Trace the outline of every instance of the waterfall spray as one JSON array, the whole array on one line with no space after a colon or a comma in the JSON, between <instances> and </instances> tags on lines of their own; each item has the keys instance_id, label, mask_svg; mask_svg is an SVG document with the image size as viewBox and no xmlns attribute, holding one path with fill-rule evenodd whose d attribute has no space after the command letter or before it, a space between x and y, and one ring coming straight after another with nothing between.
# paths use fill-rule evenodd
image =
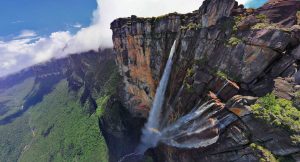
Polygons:
<instances>
[{"instance_id":1,"label":"waterfall spray","mask_svg":"<svg viewBox=\"0 0 300 162\"><path fill-rule=\"evenodd\" d=\"M175 40L171 49L169 56L163 75L161 79L158 87L156 93L151 110L149 116L148 120L143 130L142 139L140 146L138 148L138 152L145 152L148 148L155 147L159 141L160 137L160 131L158 130L160 125L160 116L162 111L162 107L164 102L165 94L169 79L172 67L173 62L172 59L175 52L176 46L176 40Z\"/></svg>"},{"instance_id":2,"label":"waterfall spray","mask_svg":"<svg viewBox=\"0 0 300 162\"><path fill-rule=\"evenodd\" d=\"M135 152L124 156L121 160L122 161L133 156L135 157L141 156L145 153L147 149L156 147L159 142L163 143L170 146L187 149L205 147L210 145L216 142L219 138L219 132L229 125L229 124L237 119L236 117L230 114L222 117L221 119L216 118L215 114L219 112L219 109L214 109L215 103L213 100L205 102L201 105L201 100L197 103L193 109L187 114L183 116L173 123L167 126L165 126L166 121L169 113L162 115L162 107L164 103L165 95L169 80L173 62L172 60L176 49L176 40L175 40L171 49L167 63L162 77L158 86L151 110L146 124L142 131L141 143L140 143ZM229 84L228 80L219 91L217 94L218 96L224 88ZM183 90L183 85L179 91L175 98L175 100L178 98ZM170 109L174 106L175 103L172 103Z\"/></svg>"}]
</instances>

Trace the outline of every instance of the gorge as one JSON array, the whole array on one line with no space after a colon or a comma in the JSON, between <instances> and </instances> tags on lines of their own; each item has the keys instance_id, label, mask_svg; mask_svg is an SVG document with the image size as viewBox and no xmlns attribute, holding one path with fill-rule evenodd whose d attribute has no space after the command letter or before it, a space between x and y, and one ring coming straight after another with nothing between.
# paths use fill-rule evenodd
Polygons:
<instances>
[{"instance_id":1,"label":"gorge","mask_svg":"<svg viewBox=\"0 0 300 162\"><path fill-rule=\"evenodd\" d=\"M300 162L300 9L300 0L271 0L257 9L247 8L233 0L205 0L199 9L186 14L171 13L157 17L142 17L134 16L115 19L111 24L113 48L70 55L65 58L56 59L25 69L18 73L0 78L0 161L7 162L57 161L108 162L246 162L264 161L269 162Z\"/></svg>"}]
</instances>

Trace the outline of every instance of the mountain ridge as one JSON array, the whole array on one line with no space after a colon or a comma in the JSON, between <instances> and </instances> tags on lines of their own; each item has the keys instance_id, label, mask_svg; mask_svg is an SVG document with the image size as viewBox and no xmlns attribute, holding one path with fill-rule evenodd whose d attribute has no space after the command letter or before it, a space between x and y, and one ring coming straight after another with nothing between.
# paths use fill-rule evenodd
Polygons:
<instances>
[{"instance_id":1,"label":"mountain ridge","mask_svg":"<svg viewBox=\"0 0 300 162\"><path fill-rule=\"evenodd\" d=\"M257 9L248 9L233 0L205 0L198 10L185 14L171 13L158 17L146 18L134 16L124 18L118 18L111 23L112 37L114 48L72 55L61 59L34 66L21 72L0 79L0 141L0 161L106 161L115 162L121 160L130 162L145 161L165 162L230 161L299 161L300 149L300 71L300 1L293 0L281 1L272 1ZM135 156L136 147L140 144L144 125L152 108L152 103L169 56L170 50L176 39L176 45L170 79L167 88L162 112L159 116L160 122L159 128L150 128L150 132L159 133L167 127L176 128L166 133L171 138L160 141L157 146L151 148L142 156ZM191 120L184 121L185 118L195 112L200 114ZM209 140L205 145L196 143Z\"/></svg>"},{"instance_id":2,"label":"mountain ridge","mask_svg":"<svg viewBox=\"0 0 300 162\"><path fill-rule=\"evenodd\" d=\"M108 156L107 146L99 129L98 118L101 116L102 106L99 101L113 93L118 82L118 77L114 59L114 53L110 48L96 52L91 51L86 53L71 55L65 58L52 60L43 64L36 65L20 72L1 79L0 84L0 142L0 161L8 162L17 161L98 161L108 161Z\"/></svg>"}]
</instances>

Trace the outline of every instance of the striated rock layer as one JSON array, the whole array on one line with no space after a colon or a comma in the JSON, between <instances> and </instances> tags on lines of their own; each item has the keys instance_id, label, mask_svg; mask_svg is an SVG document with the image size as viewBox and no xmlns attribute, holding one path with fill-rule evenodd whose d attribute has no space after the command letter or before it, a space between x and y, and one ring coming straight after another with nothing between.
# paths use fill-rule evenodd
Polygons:
<instances>
[{"instance_id":1,"label":"striated rock layer","mask_svg":"<svg viewBox=\"0 0 300 162\"><path fill-rule=\"evenodd\" d=\"M299 72L299 62L300 32L299 21L300 1L293 0L270 2L258 9L246 9L233 0L206 0L198 10L188 14L173 13L155 18L140 18L136 16L118 19L112 22L111 27L113 34L114 48L117 54L117 61L124 85L120 92L119 102L127 109L132 117L147 118L153 99L173 42L176 38L178 43L174 57L174 63L164 105L164 109L161 115L162 121L161 126L168 126L192 110L195 106L199 106L207 101L212 101L216 104L209 111L215 111L214 116L207 116L208 120L220 120L233 115L238 119L233 121L224 129L220 129L223 124L217 124L208 129L203 133L193 138L202 138L213 136L219 136L218 140L209 146L192 149L182 149L162 144L148 152L152 157L154 161L187 161L257 161L262 159L271 158L266 154L270 154L276 158L295 160L299 160L300 145L291 140L289 131L281 127L276 126L257 118L253 113L251 105L258 103L257 99L273 92L278 98L284 98L291 101L299 99ZM141 131L142 124L134 129ZM294 106L299 108L299 102L295 102ZM131 145L129 151L134 151ZM113 133L109 135L117 138Z\"/></svg>"}]
</instances>

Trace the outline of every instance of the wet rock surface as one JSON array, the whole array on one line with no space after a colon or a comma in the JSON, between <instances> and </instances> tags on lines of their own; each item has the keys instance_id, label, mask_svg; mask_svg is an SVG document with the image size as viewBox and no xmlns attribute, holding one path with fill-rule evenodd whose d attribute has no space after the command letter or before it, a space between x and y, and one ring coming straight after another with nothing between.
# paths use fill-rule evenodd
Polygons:
<instances>
[{"instance_id":1,"label":"wet rock surface","mask_svg":"<svg viewBox=\"0 0 300 162\"><path fill-rule=\"evenodd\" d=\"M214 101L216 105L208 110L217 112L212 116L207 116L207 120L222 121L195 138L199 139L218 135L218 140L206 146L188 149L184 149L163 142L157 147L149 151L154 161L217 161L258 161L270 154L275 157L299 159L300 147L292 142L288 131L256 118L253 114L251 106L256 103L257 99L269 93L273 93L279 98L296 101L299 82L299 48L300 40L297 16L297 12L300 8L300 2L295 0L279 1L271 1L260 8L255 10L246 9L231 0L206 0L199 10L185 15L174 13L155 18L141 18L134 16L127 18L120 18L111 23L113 35L114 48L117 54L117 63L122 76L124 85L120 92L119 101L129 113L129 117L138 117L146 119L150 110L158 84L163 72L172 45L175 39L178 43L173 60L174 62L166 95L162 116L163 120L162 125L167 126L175 122L181 117L191 112L193 108L198 107L208 101ZM221 120L233 115L237 120L230 120L230 124L222 125L228 120ZM141 127L136 127L134 135L141 131ZM195 125L200 124L204 114ZM179 143L186 140L178 139Z\"/></svg>"}]
</instances>

